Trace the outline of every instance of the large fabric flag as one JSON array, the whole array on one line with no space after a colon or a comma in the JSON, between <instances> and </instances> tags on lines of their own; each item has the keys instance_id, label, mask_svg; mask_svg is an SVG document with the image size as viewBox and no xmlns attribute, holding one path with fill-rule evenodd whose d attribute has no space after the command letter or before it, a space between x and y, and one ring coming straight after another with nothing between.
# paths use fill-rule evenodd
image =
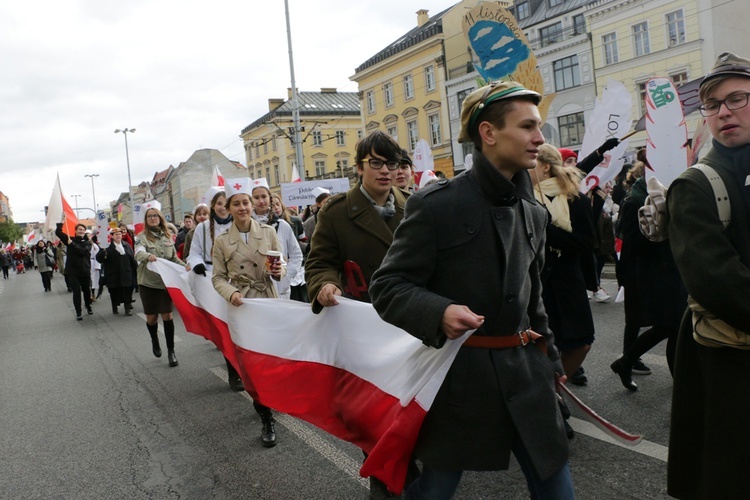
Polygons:
<instances>
[{"instance_id":1,"label":"large fabric flag","mask_svg":"<svg viewBox=\"0 0 750 500\"><path fill-rule=\"evenodd\" d=\"M587 121L586 130L579 154L579 158L583 159L590 154L606 140L613 137L620 138L629 131L630 121L631 94L621 82L610 79L602 94L601 98L596 101L593 112ZM609 152L605 153L602 162L597 166L583 179L579 188L582 192L587 193L596 186L605 184L615 178L620 171L624 163L623 155L628 145L628 139L621 141L619 145Z\"/></svg>"},{"instance_id":2,"label":"large fabric flag","mask_svg":"<svg viewBox=\"0 0 750 500\"><path fill-rule=\"evenodd\" d=\"M225 179L219 170L218 165L214 165L212 177L210 186L224 186Z\"/></svg>"},{"instance_id":3,"label":"large fabric flag","mask_svg":"<svg viewBox=\"0 0 750 500\"><path fill-rule=\"evenodd\" d=\"M466 335L458 340L448 341L442 349L429 348L405 332L381 320L371 305L342 298L339 305L314 316L307 304L281 299L246 299L241 307L230 306L215 292L208 278L197 276L170 262L159 259L148 267L160 274L189 331L210 339L221 338L224 343L220 348L231 362L236 362L247 390L261 403L304 420L363 449L369 455L359 472L364 476L376 476L396 493L403 489L408 463L423 421ZM230 333L229 343L224 338L226 328Z\"/></svg>"},{"instance_id":4,"label":"large fabric flag","mask_svg":"<svg viewBox=\"0 0 750 500\"><path fill-rule=\"evenodd\" d=\"M690 152L687 144L687 128L683 111L677 92L673 84L669 79L661 77L649 80L647 84L646 107L647 111L646 128L648 134L647 145L647 157L654 172L647 170L646 177L656 176L665 187L669 186L688 166Z\"/></svg>"},{"instance_id":5,"label":"large fabric flag","mask_svg":"<svg viewBox=\"0 0 750 500\"><path fill-rule=\"evenodd\" d=\"M292 183L301 182L301 179L296 163L292 162L292 177L291 181Z\"/></svg>"},{"instance_id":6,"label":"large fabric flag","mask_svg":"<svg viewBox=\"0 0 750 500\"><path fill-rule=\"evenodd\" d=\"M60 183L59 174L57 174L56 180L50 200L48 204L47 213L44 228L49 232L55 233L57 223L63 222L63 230L66 234L71 236L75 235L75 228L78 223L78 220L71 206L63 197Z\"/></svg>"}]
</instances>

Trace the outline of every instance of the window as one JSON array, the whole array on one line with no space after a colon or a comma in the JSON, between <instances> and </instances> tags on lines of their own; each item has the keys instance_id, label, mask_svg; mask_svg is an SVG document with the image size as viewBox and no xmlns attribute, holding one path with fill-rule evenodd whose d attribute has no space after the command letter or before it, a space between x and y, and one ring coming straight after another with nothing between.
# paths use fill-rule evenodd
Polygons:
<instances>
[{"instance_id":1,"label":"window","mask_svg":"<svg viewBox=\"0 0 750 500\"><path fill-rule=\"evenodd\" d=\"M666 15L666 19L668 34L669 46L672 46L686 42L685 33L685 28L683 14L682 10L679 10Z\"/></svg>"},{"instance_id":2,"label":"window","mask_svg":"<svg viewBox=\"0 0 750 500\"><path fill-rule=\"evenodd\" d=\"M542 47L550 45L562 40L562 23L557 23L552 25L544 27L539 29L540 38L540 42Z\"/></svg>"},{"instance_id":3,"label":"window","mask_svg":"<svg viewBox=\"0 0 750 500\"><path fill-rule=\"evenodd\" d=\"M636 57L645 55L650 53L650 48L647 25L646 21L632 26L633 39L634 43L634 53Z\"/></svg>"},{"instance_id":4,"label":"window","mask_svg":"<svg viewBox=\"0 0 750 500\"><path fill-rule=\"evenodd\" d=\"M394 96L392 83L387 83L383 86L385 98L385 103L386 107L390 107L394 105Z\"/></svg>"},{"instance_id":5,"label":"window","mask_svg":"<svg viewBox=\"0 0 750 500\"><path fill-rule=\"evenodd\" d=\"M414 90L413 79L411 75L405 75L404 78L404 95L406 100L414 98Z\"/></svg>"},{"instance_id":6,"label":"window","mask_svg":"<svg viewBox=\"0 0 750 500\"><path fill-rule=\"evenodd\" d=\"M529 17L530 13L529 1L523 1L525 2L518 3L516 7L516 17L518 21L523 20Z\"/></svg>"},{"instance_id":7,"label":"window","mask_svg":"<svg viewBox=\"0 0 750 500\"><path fill-rule=\"evenodd\" d=\"M388 126L387 133L395 140L399 139L398 138L397 133L397 126L393 125L395 126L389 127Z\"/></svg>"},{"instance_id":8,"label":"window","mask_svg":"<svg viewBox=\"0 0 750 500\"><path fill-rule=\"evenodd\" d=\"M252 144L249 144L246 146L247 158L248 163L253 160Z\"/></svg>"},{"instance_id":9,"label":"window","mask_svg":"<svg viewBox=\"0 0 750 500\"><path fill-rule=\"evenodd\" d=\"M322 135L321 131L313 131L312 134L313 142L313 146L322 146Z\"/></svg>"},{"instance_id":10,"label":"window","mask_svg":"<svg viewBox=\"0 0 750 500\"><path fill-rule=\"evenodd\" d=\"M575 55L553 62L553 67L556 92L559 91L578 86L581 84L580 79L580 73L577 55Z\"/></svg>"},{"instance_id":11,"label":"window","mask_svg":"<svg viewBox=\"0 0 750 500\"><path fill-rule=\"evenodd\" d=\"M271 177L270 176L270 166L267 166L265 169L265 177L267 181L270 181Z\"/></svg>"},{"instance_id":12,"label":"window","mask_svg":"<svg viewBox=\"0 0 750 500\"><path fill-rule=\"evenodd\" d=\"M323 176L326 172L325 160L317 160L314 162L315 166L315 175L318 176Z\"/></svg>"},{"instance_id":13,"label":"window","mask_svg":"<svg viewBox=\"0 0 750 500\"><path fill-rule=\"evenodd\" d=\"M437 146L441 144L442 140L440 126L439 114L435 114L428 117L431 141L432 146Z\"/></svg>"},{"instance_id":14,"label":"window","mask_svg":"<svg viewBox=\"0 0 750 500\"><path fill-rule=\"evenodd\" d=\"M256 158L260 156L260 143L256 142L255 145L255 154Z\"/></svg>"},{"instance_id":15,"label":"window","mask_svg":"<svg viewBox=\"0 0 750 500\"><path fill-rule=\"evenodd\" d=\"M602 36L602 43L604 59L605 64L612 64L617 63L619 59L618 57L617 46L616 33L609 33L609 34Z\"/></svg>"},{"instance_id":16,"label":"window","mask_svg":"<svg viewBox=\"0 0 750 500\"><path fill-rule=\"evenodd\" d=\"M558 123L559 127L561 144L564 146L580 145L582 141L585 132L585 128L583 112L573 114L564 116L558 118Z\"/></svg>"},{"instance_id":17,"label":"window","mask_svg":"<svg viewBox=\"0 0 750 500\"><path fill-rule=\"evenodd\" d=\"M641 114L645 114L647 112L646 101L647 93L646 86L647 82L642 82L637 84L637 89L639 98L639 102L640 110Z\"/></svg>"},{"instance_id":18,"label":"window","mask_svg":"<svg viewBox=\"0 0 750 500\"><path fill-rule=\"evenodd\" d=\"M264 154L267 154L268 152L268 142L269 141L265 140L263 142L263 149Z\"/></svg>"},{"instance_id":19,"label":"window","mask_svg":"<svg viewBox=\"0 0 750 500\"><path fill-rule=\"evenodd\" d=\"M579 14L572 17L573 27L573 34L576 35L585 34L586 30L585 18L583 14Z\"/></svg>"},{"instance_id":20,"label":"window","mask_svg":"<svg viewBox=\"0 0 750 500\"><path fill-rule=\"evenodd\" d=\"M280 184L280 178L279 169L279 165L274 165L274 169L275 181L274 185L276 185Z\"/></svg>"},{"instance_id":21,"label":"window","mask_svg":"<svg viewBox=\"0 0 750 500\"><path fill-rule=\"evenodd\" d=\"M548 0L548 3L550 8L555 7L564 3L564 0Z\"/></svg>"},{"instance_id":22,"label":"window","mask_svg":"<svg viewBox=\"0 0 750 500\"><path fill-rule=\"evenodd\" d=\"M339 146L344 146L345 144L345 135L344 131L336 131L336 145Z\"/></svg>"},{"instance_id":23,"label":"window","mask_svg":"<svg viewBox=\"0 0 750 500\"><path fill-rule=\"evenodd\" d=\"M274 151L278 150L277 149L276 137L274 136L272 140L272 150Z\"/></svg>"},{"instance_id":24,"label":"window","mask_svg":"<svg viewBox=\"0 0 750 500\"><path fill-rule=\"evenodd\" d=\"M678 88L688 82L688 77L687 72L682 72L670 75L670 78L676 88Z\"/></svg>"},{"instance_id":25,"label":"window","mask_svg":"<svg viewBox=\"0 0 750 500\"><path fill-rule=\"evenodd\" d=\"M368 114L372 114L375 113L375 100L374 91L370 90L372 91L367 91L366 95L366 99L367 107Z\"/></svg>"},{"instance_id":26,"label":"window","mask_svg":"<svg viewBox=\"0 0 750 500\"><path fill-rule=\"evenodd\" d=\"M425 68L425 86L427 92L433 92L436 88L436 82L434 66L431 65Z\"/></svg>"},{"instance_id":27,"label":"window","mask_svg":"<svg viewBox=\"0 0 750 500\"><path fill-rule=\"evenodd\" d=\"M414 151L419 138L418 134L417 123L416 121L407 122L407 132L409 145L411 151Z\"/></svg>"}]
</instances>

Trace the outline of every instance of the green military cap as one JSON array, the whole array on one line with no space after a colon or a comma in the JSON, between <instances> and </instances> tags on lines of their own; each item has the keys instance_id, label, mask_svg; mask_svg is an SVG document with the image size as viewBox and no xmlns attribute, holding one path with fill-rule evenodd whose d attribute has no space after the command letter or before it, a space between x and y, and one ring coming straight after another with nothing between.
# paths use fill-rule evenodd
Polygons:
<instances>
[{"instance_id":1,"label":"green military cap","mask_svg":"<svg viewBox=\"0 0 750 500\"><path fill-rule=\"evenodd\" d=\"M710 72L705 76L700 85L702 86L707 82L716 77L723 76L728 76L735 75L750 78L750 60L738 56L730 52L724 52L718 56L714 65Z\"/></svg>"},{"instance_id":2,"label":"green military cap","mask_svg":"<svg viewBox=\"0 0 750 500\"><path fill-rule=\"evenodd\" d=\"M458 140L461 142L471 142L470 132L477 122L479 117L484 109L493 102L523 96L531 96L537 105L541 100L541 95L534 91L525 88L522 84L512 81L506 81L504 82L496 82L478 89L473 92L466 97L463 103L461 114L461 128Z\"/></svg>"}]
</instances>

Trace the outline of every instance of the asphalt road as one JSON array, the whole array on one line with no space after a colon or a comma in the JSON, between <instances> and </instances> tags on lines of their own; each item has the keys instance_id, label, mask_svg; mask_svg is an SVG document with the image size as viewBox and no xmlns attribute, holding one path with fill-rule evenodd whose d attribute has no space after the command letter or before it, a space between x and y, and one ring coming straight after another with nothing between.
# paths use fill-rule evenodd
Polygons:
<instances>
[{"instance_id":1,"label":"asphalt road","mask_svg":"<svg viewBox=\"0 0 750 500\"><path fill-rule=\"evenodd\" d=\"M358 449L294 418L279 414L277 428L278 446L265 450L259 442L260 422L246 394L233 392L228 389L223 358L214 346L202 338L185 332L177 315L176 320L178 367L168 368L166 355L159 360L152 355L143 315L112 316L107 290L94 306L95 314L77 322L62 277L56 273L50 293L44 293L38 271L31 271L0 282L0 498L121 499L148 498L367 499L367 481L357 476L362 457ZM597 339L585 365L590 385L571 389L600 414L629 431L644 435L644 442L633 448L610 443L574 409L571 466L577 497L581 499L666 499L666 452L672 384L661 344L642 359L654 370L651 376L635 376L640 389L636 394L626 391L608 367L621 350L622 304L614 304L615 286L611 279L603 283L614 299L606 303L592 303L597 329ZM456 495L460 499L509 499L528 498L522 474L514 463L508 472L467 472Z\"/></svg>"}]
</instances>

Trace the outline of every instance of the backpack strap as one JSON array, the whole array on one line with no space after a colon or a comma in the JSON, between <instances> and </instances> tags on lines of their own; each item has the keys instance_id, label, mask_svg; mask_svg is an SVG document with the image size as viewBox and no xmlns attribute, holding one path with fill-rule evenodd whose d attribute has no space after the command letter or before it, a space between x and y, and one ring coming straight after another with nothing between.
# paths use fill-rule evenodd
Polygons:
<instances>
[{"instance_id":1,"label":"backpack strap","mask_svg":"<svg viewBox=\"0 0 750 500\"><path fill-rule=\"evenodd\" d=\"M719 217L725 230L728 227L731 219L731 207L727 190L725 184L715 169L705 164L697 164L692 167L696 168L702 172L710 182L713 191L717 206Z\"/></svg>"}]
</instances>

